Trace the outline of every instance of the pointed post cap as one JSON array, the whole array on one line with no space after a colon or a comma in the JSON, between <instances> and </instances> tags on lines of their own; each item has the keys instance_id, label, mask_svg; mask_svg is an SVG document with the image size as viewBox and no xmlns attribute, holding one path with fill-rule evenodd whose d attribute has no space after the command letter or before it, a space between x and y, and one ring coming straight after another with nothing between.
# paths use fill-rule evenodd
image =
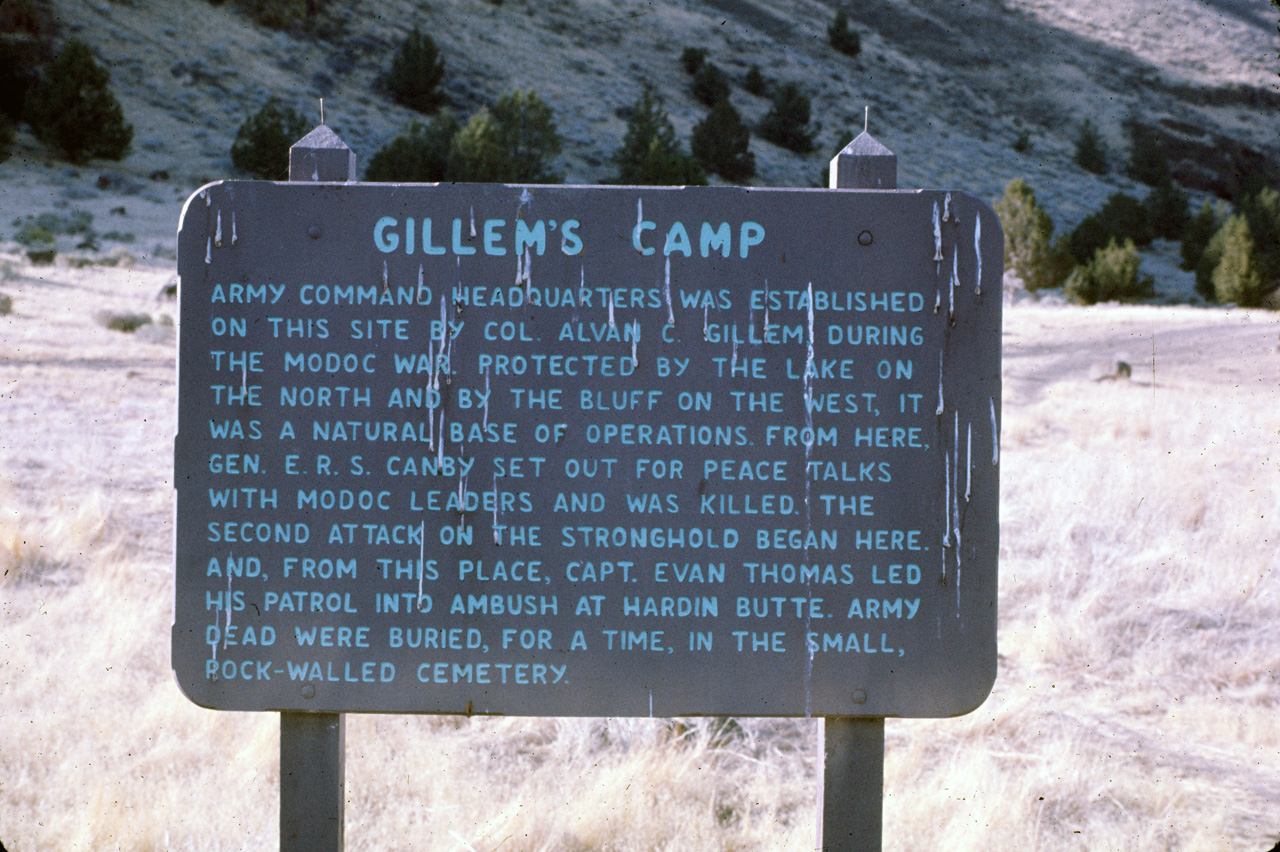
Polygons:
<instances>
[{"instance_id":1,"label":"pointed post cap","mask_svg":"<svg viewBox=\"0 0 1280 852\"><path fill-rule=\"evenodd\" d=\"M321 124L292 146L289 153L289 181L353 182L356 178L356 155L338 135L325 125Z\"/></svg>"},{"instance_id":2,"label":"pointed post cap","mask_svg":"<svg viewBox=\"0 0 1280 852\"><path fill-rule=\"evenodd\" d=\"M860 134L830 161L829 188L878 189L896 189L896 155L865 131Z\"/></svg>"}]
</instances>

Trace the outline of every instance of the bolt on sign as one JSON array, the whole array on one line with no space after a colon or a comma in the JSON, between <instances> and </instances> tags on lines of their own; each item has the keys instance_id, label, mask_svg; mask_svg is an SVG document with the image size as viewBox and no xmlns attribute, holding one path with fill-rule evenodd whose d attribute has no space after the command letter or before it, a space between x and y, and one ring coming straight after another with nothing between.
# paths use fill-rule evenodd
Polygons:
<instances>
[{"instance_id":1,"label":"bolt on sign","mask_svg":"<svg viewBox=\"0 0 1280 852\"><path fill-rule=\"evenodd\" d=\"M967 712L981 703L995 680L1002 234L992 209L971 195L944 192L466 185L288 184L231 181L207 185L186 202L179 233L180 321L176 620L172 659L181 688L197 704L218 709L574 715L943 716Z\"/></svg>"}]
</instances>

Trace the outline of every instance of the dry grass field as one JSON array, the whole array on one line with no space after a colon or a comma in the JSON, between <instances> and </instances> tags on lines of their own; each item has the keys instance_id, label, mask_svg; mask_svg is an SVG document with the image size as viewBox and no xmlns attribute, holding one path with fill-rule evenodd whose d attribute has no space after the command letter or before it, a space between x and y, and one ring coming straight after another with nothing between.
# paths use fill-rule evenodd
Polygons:
<instances>
[{"instance_id":1,"label":"dry grass field","mask_svg":"<svg viewBox=\"0 0 1280 852\"><path fill-rule=\"evenodd\" d=\"M1092 309L1014 305L1006 310L999 680L988 702L966 718L887 722L885 848L892 850L1268 850L1280 835L1280 406L1280 315L1232 310L1102 306ZM0 839L8 850L266 850L277 848L277 718L200 710L181 697L170 675L168 652L172 605L172 442L175 402L173 334L162 318L175 307L155 296L172 274L165 268L31 267L7 255L0 288L14 303L0 319ZM815 724L802 720L561 720L351 716L347 736L347 843L352 850L488 851L811 850L814 832ZM157 321L131 335L107 329L103 315L146 312ZM1128 380L1100 380L1121 358L1133 366Z\"/></svg>"}]
</instances>

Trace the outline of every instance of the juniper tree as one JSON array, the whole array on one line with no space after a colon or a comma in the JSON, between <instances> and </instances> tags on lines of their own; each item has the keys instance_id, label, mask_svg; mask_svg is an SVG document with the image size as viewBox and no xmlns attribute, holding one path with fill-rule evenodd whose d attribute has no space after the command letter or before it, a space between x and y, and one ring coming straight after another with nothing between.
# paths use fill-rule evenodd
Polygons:
<instances>
[{"instance_id":1,"label":"juniper tree","mask_svg":"<svg viewBox=\"0 0 1280 852\"><path fill-rule=\"evenodd\" d=\"M1257 307L1271 287L1263 272L1261 259L1255 249L1255 243L1247 217L1240 213L1229 218L1215 239L1220 241L1218 248L1221 254L1212 274L1214 296L1219 303L1233 303L1243 307Z\"/></svg>"},{"instance_id":2,"label":"juniper tree","mask_svg":"<svg viewBox=\"0 0 1280 852\"><path fill-rule=\"evenodd\" d=\"M436 45L429 35L424 36L416 25L400 45L387 72L379 80L391 95L396 103L423 113L430 113L442 104L443 98L438 88L443 79L445 67Z\"/></svg>"},{"instance_id":3,"label":"juniper tree","mask_svg":"<svg viewBox=\"0 0 1280 852\"><path fill-rule=\"evenodd\" d=\"M1140 257L1132 240L1125 240L1122 245L1113 239L1106 246L1099 248L1087 262L1076 267L1067 279L1064 289L1069 298L1082 304L1091 304L1110 301L1133 301L1154 295L1153 278L1139 275Z\"/></svg>"},{"instance_id":4,"label":"juniper tree","mask_svg":"<svg viewBox=\"0 0 1280 852\"><path fill-rule=\"evenodd\" d=\"M365 180L387 182L438 182L446 179L451 142L461 126L450 110L440 110L426 125L416 121L411 122L405 132L398 135L371 157L365 175Z\"/></svg>"},{"instance_id":5,"label":"juniper tree","mask_svg":"<svg viewBox=\"0 0 1280 852\"><path fill-rule=\"evenodd\" d=\"M700 102L709 107L721 100L727 99L730 93L730 84L728 78L720 68L712 63L704 63L694 75L691 88L694 97Z\"/></svg>"},{"instance_id":6,"label":"juniper tree","mask_svg":"<svg viewBox=\"0 0 1280 852\"><path fill-rule=\"evenodd\" d=\"M1151 187L1160 186L1172 180L1172 175L1166 154L1152 131L1135 125L1131 133L1131 145L1129 158L1126 168L1128 176Z\"/></svg>"},{"instance_id":7,"label":"juniper tree","mask_svg":"<svg viewBox=\"0 0 1280 852\"><path fill-rule=\"evenodd\" d=\"M707 117L693 128L691 139L691 148L693 155L704 168L732 181L741 181L755 174L755 157L749 150L750 133L737 112L727 98L715 103Z\"/></svg>"},{"instance_id":8,"label":"juniper tree","mask_svg":"<svg viewBox=\"0 0 1280 852\"><path fill-rule=\"evenodd\" d=\"M632 185L705 185L706 177L696 160L683 152L676 138L674 128L663 106L661 98L651 86L646 85L631 112L622 144L612 157L618 171L613 183Z\"/></svg>"},{"instance_id":9,"label":"juniper tree","mask_svg":"<svg viewBox=\"0 0 1280 852\"><path fill-rule=\"evenodd\" d=\"M1097 175L1105 175L1108 171L1107 154L1098 131L1090 119L1085 119L1082 123L1075 142L1074 161L1084 170Z\"/></svg>"},{"instance_id":10,"label":"juniper tree","mask_svg":"<svg viewBox=\"0 0 1280 852\"><path fill-rule=\"evenodd\" d=\"M551 162L561 151L562 143L555 124L553 111L530 89L526 92L516 91L504 96L492 107L478 111L454 137L451 145L447 172L449 179L462 181L556 183L562 178L551 170Z\"/></svg>"},{"instance_id":11,"label":"juniper tree","mask_svg":"<svg viewBox=\"0 0 1280 852\"><path fill-rule=\"evenodd\" d=\"M133 135L133 127L125 121L121 106L108 87L110 75L95 59L89 47L77 39L71 38L54 60L30 98L28 117L35 136L71 162L82 162L94 157L118 160L127 155Z\"/></svg>"},{"instance_id":12,"label":"juniper tree","mask_svg":"<svg viewBox=\"0 0 1280 852\"><path fill-rule=\"evenodd\" d=\"M1012 269L1030 291L1060 286L1071 268L1071 259L1061 241L1055 243L1052 238L1054 227L1050 216L1037 202L1033 189L1021 177L1009 182L1003 197L993 205L1000 219L1005 238L1004 261L1006 268Z\"/></svg>"},{"instance_id":13,"label":"juniper tree","mask_svg":"<svg viewBox=\"0 0 1280 852\"><path fill-rule=\"evenodd\" d=\"M272 96L267 103L245 121L238 130L230 152L233 165L257 178L272 180L286 180L288 175L290 147L308 131L307 121L298 113Z\"/></svg>"},{"instance_id":14,"label":"juniper tree","mask_svg":"<svg viewBox=\"0 0 1280 852\"><path fill-rule=\"evenodd\" d=\"M759 129L762 137L775 144L801 154L810 152L814 146L814 129L809 125L811 106L809 98L803 94L795 83L788 82L779 87L773 96L771 109L763 118Z\"/></svg>"},{"instance_id":15,"label":"juniper tree","mask_svg":"<svg viewBox=\"0 0 1280 852\"><path fill-rule=\"evenodd\" d=\"M860 38L857 33L849 29L848 14L842 9L838 9L835 14L834 19L827 31L830 44L837 51L850 57L856 57L860 52Z\"/></svg>"}]
</instances>

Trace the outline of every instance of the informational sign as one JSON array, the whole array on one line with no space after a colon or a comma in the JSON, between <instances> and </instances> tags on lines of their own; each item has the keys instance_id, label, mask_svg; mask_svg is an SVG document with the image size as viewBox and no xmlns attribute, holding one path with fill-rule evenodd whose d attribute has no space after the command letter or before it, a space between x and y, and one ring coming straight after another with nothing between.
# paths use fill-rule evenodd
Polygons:
<instances>
[{"instance_id":1,"label":"informational sign","mask_svg":"<svg viewBox=\"0 0 1280 852\"><path fill-rule=\"evenodd\" d=\"M181 687L195 703L219 709L563 715L948 716L976 708L995 680L1002 235L992 209L971 195L942 192L221 182L201 188L185 206L179 232L180 320L177 548L173 663Z\"/></svg>"}]
</instances>

